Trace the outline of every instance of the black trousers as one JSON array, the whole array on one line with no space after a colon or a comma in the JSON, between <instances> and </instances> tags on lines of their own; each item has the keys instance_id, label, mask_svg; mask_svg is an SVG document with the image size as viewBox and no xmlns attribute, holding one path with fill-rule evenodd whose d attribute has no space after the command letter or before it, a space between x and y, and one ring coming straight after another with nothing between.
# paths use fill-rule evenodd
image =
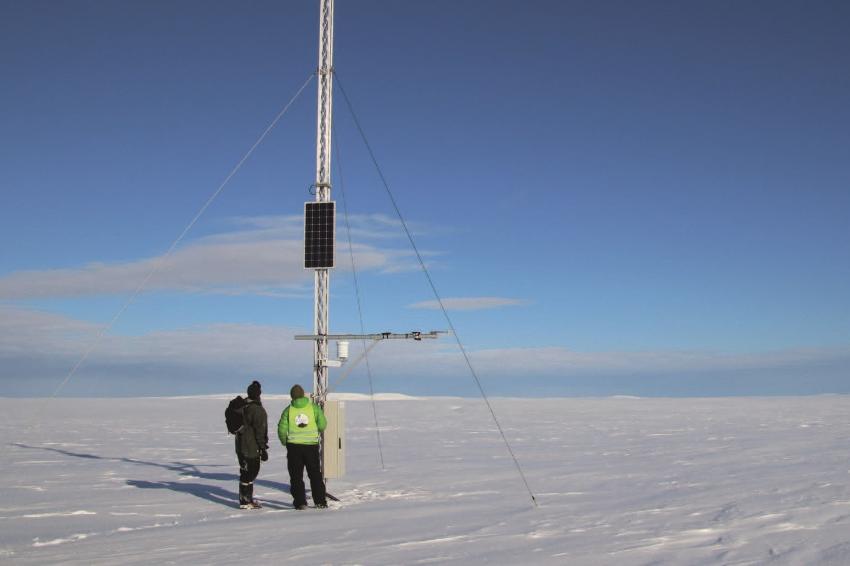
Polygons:
<instances>
[{"instance_id":1,"label":"black trousers","mask_svg":"<svg viewBox=\"0 0 850 566\"><path fill-rule=\"evenodd\" d=\"M237 452L240 470L240 477L239 496L240 504L250 503L253 499L253 483L258 475L260 468L260 458L252 459L246 458Z\"/></svg>"},{"instance_id":2,"label":"black trousers","mask_svg":"<svg viewBox=\"0 0 850 566\"><path fill-rule=\"evenodd\" d=\"M287 462L290 479L290 492L293 498L293 506L307 505L303 475L305 467L310 481L312 499L315 505L326 505L325 487L321 472L319 458L319 445L307 445L287 443Z\"/></svg>"}]
</instances>

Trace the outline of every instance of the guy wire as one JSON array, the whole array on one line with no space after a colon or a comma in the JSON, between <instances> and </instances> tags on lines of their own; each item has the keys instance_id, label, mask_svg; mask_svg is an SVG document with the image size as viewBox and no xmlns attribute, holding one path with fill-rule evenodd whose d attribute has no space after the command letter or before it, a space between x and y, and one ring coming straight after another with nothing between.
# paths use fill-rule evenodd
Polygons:
<instances>
[{"instance_id":1,"label":"guy wire","mask_svg":"<svg viewBox=\"0 0 850 566\"><path fill-rule=\"evenodd\" d=\"M250 148L198 211L195 216L172 243L165 254L157 261L153 261L153 266L123 305L107 324L100 330L91 344L82 356L71 369L63 380L52 393L51 398L56 396L76 373L105 335L113 326L144 289L154 275L159 272L173 252L192 228L233 177L288 110L316 74L312 72L291 99L275 117Z\"/></svg>"},{"instance_id":2,"label":"guy wire","mask_svg":"<svg viewBox=\"0 0 850 566\"><path fill-rule=\"evenodd\" d=\"M403 216L362 127L337 73L334 71L336 82L363 141L407 237L414 251L418 261L462 354L468 368L488 409L495 424L535 507L539 506L519 462L515 455L491 404L486 394L479 378L473 367L468 355L440 296Z\"/></svg>"},{"instance_id":3,"label":"guy wire","mask_svg":"<svg viewBox=\"0 0 850 566\"><path fill-rule=\"evenodd\" d=\"M336 162L343 207L353 279L355 289L361 334L366 334L365 329L360 291L352 244L351 229L342 172L341 158L335 128L333 132L333 142L336 155ZM363 338L362 343L367 371L371 402L373 413L379 455L382 469L385 469L381 436L374 396L373 377L369 360L367 342Z\"/></svg>"}]
</instances>

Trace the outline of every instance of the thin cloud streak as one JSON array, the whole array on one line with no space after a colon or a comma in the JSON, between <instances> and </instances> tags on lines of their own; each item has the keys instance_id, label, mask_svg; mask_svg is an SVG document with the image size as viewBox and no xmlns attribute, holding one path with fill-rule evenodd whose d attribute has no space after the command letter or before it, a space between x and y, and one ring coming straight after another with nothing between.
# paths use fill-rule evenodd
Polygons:
<instances>
[{"instance_id":1,"label":"thin cloud streak","mask_svg":"<svg viewBox=\"0 0 850 566\"><path fill-rule=\"evenodd\" d=\"M442 299L442 303L447 310L464 311L494 309L509 306L521 306L528 305L529 301L518 299L495 297L469 297L467 298L446 298ZM409 305L408 308L415 309L439 310L440 306L439 302L435 300L430 300Z\"/></svg>"},{"instance_id":2,"label":"thin cloud streak","mask_svg":"<svg viewBox=\"0 0 850 566\"><path fill-rule=\"evenodd\" d=\"M111 264L95 262L76 268L18 271L0 278L0 300L14 300L123 294L133 291L149 272L157 270L144 291L174 291L192 293L219 293L231 295L257 295L281 297L303 297L312 278L312 272L303 268L302 218L293 216L265 217L240 217L230 221L241 229L204 237L176 251L169 257L156 257ZM411 252L378 248L367 244L353 243L351 247L358 270L389 274L416 268ZM360 232L363 237L382 237L387 220L371 217L361 217L361 224L372 228ZM337 246L338 270L345 272L350 270L346 243Z\"/></svg>"},{"instance_id":3,"label":"thin cloud streak","mask_svg":"<svg viewBox=\"0 0 850 566\"><path fill-rule=\"evenodd\" d=\"M298 241L267 241L208 245L196 244L177 251L167 258L159 257L114 264L92 263L79 268L16 272L0 279L0 298L10 300L55 297L72 297L126 293L134 289L153 269L157 271L147 285L147 291L175 290L185 292L224 291L255 286L266 290L297 289L309 281L299 262L302 252Z\"/></svg>"},{"instance_id":4,"label":"thin cloud streak","mask_svg":"<svg viewBox=\"0 0 850 566\"><path fill-rule=\"evenodd\" d=\"M297 215L264 215L262 216L242 216L229 219L227 223L240 228L238 234L244 237L277 238L303 238L303 216ZM351 228L351 238L361 240L386 240L397 239L401 241L407 240L399 220L382 214L349 214L348 219L348 224ZM415 234L419 235L434 232L433 228L413 222L413 229L409 223L408 227ZM339 212L337 218L339 236L344 235L345 226L342 217Z\"/></svg>"}]
</instances>

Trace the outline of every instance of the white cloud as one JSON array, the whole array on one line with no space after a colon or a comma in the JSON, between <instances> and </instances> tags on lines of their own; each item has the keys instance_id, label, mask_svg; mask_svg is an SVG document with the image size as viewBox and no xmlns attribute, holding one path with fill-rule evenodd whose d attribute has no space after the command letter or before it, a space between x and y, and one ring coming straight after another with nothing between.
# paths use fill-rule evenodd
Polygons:
<instances>
[{"instance_id":1,"label":"white cloud","mask_svg":"<svg viewBox=\"0 0 850 566\"><path fill-rule=\"evenodd\" d=\"M492 377L543 376L566 378L573 376L612 375L627 376L652 376L660 374L690 376L700 372L736 372L777 368L812 368L822 364L847 365L850 358L850 347L798 349L791 349L741 354L703 351L579 352L560 347L510 348L467 351L474 368L480 375ZM393 356L380 357L373 365L383 365L385 370L393 375L404 376L415 374L449 375L456 376L467 374L468 370L453 339L445 338L441 341L418 344L401 343L393 348Z\"/></svg>"},{"instance_id":2,"label":"white cloud","mask_svg":"<svg viewBox=\"0 0 850 566\"><path fill-rule=\"evenodd\" d=\"M774 367L805 366L822 362L845 359L850 355L850 348L790 349L764 352L737 354L707 351L678 351L606 352L577 352L559 347L523 348L488 350L481 350L474 353L472 357L475 364L488 371L518 375L525 373L557 375L588 374L645 374L762 369Z\"/></svg>"},{"instance_id":3,"label":"white cloud","mask_svg":"<svg viewBox=\"0 0 850 566\"><path fill-rule=\"evenodd\" d=\"M154 272L144 291L167 290L171 291L284 296L305 296L312 279L312 272L304 269L300 217L287 216L273 217L234 218L237 230L207 236L177 250L168 257L161 256L120 263L92 263L76 268L21 271L0 277L0 300L15 300L54 297L72 297L129 293L134 291L150 273ZM355 242L351 247L358 270L390 273L412 267L411 253L388 248L384 249ZM383 237L387 221L370 217L358 217L362 227L361 236ZM348 243L340 240L337 247L337 270L350 271Z\"/></svg>"},{"instance_id":4,"label":"white cloud","mask_svg":"<svg viewBox=\"0 0 850 566\"><path fill-rule=\"evenodd\" d=\"M527 300L496 297L470 297L466 298L445 298L441 300L447 310L478 310L493 309L508 306L520 306L529 304ZM417 309L440 310L440 306L437 300L418 302L407 307Z\"/></svg>"},{"instance_id":5,"label":"white cloud","mask_svg":"<svg viewBox=\"0 0 850 566\"><path fill-rule=\"evenodd\" d=\"M91 345L97 343L81 372L85 374L86 366L105 368L113 375L119 376L129 367L141 364L170 368L173 375L185 375L188 368L195 368L189 372L204 373L210 366L232 371L279 371L297 358L302 358L308 367L312 358L310 343L293 340L295 333L305 333L304 329L248 324L215 324L172 330L155 331L139 336L105 335L96 343L97 335L104 325L88 323L51 313L0 306L0 365L21 367L28 363L35 369L45 367L70 369Z\"/></svg>"},{"instance_id":6,"label":"white cloud","mask_svg":"<svg viewBox=\"0 0 850 566\"><path fill-rule=\"evenodd\" d=\"M170 390L145 390L141 380L156 376L183 386L182 391L207 392L221 391L222 375L230 380L251 375L279 376L283 380L309 380L313 349L309 342L293 340L294 334L309 333L306 329L251 324L214 324L157 331L138 336L104 335L72 381L103 379L113 393L120 393L123 382L149 394L168 394ZM474 350L468 352L474 368L485 384L501 378L528 384L542 379L554 383L576 377L610 376L633 377L637 382L664 375L697 382L701 371L709 375L744 376L751 371L789 370L793 375L807 376L826 366L835 375L845 375L850 362L850 347L835 348L791 349L769 352L734 354L702 351L578 352L559 347ZM103 326L54 314L0 305L0 396L18 379L46 378L51 382L35 393L49 394L90 346ZM404 390L405 386L423 381L445 384L439 389L470 386L468 370L452 338L448 337L438 341L407 342L390 340L377 346L370 354L370 364L375 375L394 384L388 390ZM358 358L362 347L359 341L351 344L351 360ZM335 389L340 372L332 371L330 385ZM363 380L363 364L352 374ZM66 390L75 391L71 382Z\"/></svg>"},{"instance_id":7,"label":"white cloud","mask_svg":"<svg viewBox=\"0 0 850 566\"><path fill-rule=\"evenodd\" d=\"M242 237L250 237L266 239L273 238L294 238L301 239L303 235L303 218L299 215L266 215L264 216L234 217L230 219L229 223L240 228L238 232ZM406 240L400 220L381 214L351 214L348 218L352 240L386 240L395 239ZM347 239L348 233L341 206L337 206L337 237L340 242ZM407 222L408 227L414 235L430 232L424 225Z\"/></svg>"},{"instance_id":8,"label":"white cloud","mask_svg":"<svg viewBox=\"0 0 850 566\"><path fill-rule=\"evenodd\" d=\"M82 355L84 342L93 340L98 332L104 325L98 325L65 317L48 312L36 311L0 305L0 357L9 358L15 356L35 357L45 355L56 357L70 357Z\"/></svg>"},{"instance_id":9,"label":"white cloud","mask_svg":"<svg viewBox=\"0 0 850 566\"><path fill-rule=\"evenodd\" d=\"M89 295L115 294L131 292L155 269L155 273L146 286L146 290L174 290L187 292L229 290L236 288L291 289L306 285L308 276L298 263L302 250L296 241L264 241L253 242L210 244L195 244L174 252L170 257L159 257L114 264L94 263L78 268L15 272L0 279L0 299L20 299L50 297L69 297Z\"/></svg>"}]
</instances>

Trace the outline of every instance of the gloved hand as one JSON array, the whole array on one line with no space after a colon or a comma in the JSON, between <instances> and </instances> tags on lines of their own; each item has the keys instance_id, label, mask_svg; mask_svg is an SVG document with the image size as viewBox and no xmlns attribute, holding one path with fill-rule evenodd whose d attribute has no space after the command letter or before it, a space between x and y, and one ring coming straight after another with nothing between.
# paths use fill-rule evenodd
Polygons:
<instances>
[{"instance_id":1,"label":"gloved hand","mask_svg":"<svg viewBox=\"0 0 850 566\"><path fill-rule=\"evenodd\" d=\"M268 453L266 449L261 449L260 452L260 460L264 462L268 460Z\"/></svg>"}]
</instances>

